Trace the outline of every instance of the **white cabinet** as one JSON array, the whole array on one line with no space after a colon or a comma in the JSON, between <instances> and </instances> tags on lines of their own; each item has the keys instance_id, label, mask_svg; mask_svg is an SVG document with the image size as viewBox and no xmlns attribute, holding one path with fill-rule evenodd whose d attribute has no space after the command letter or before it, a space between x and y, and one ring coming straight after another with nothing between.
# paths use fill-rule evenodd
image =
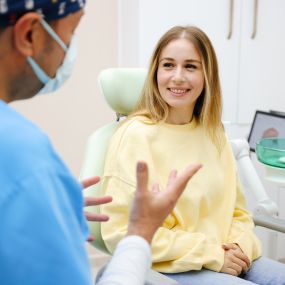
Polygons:
<instances>
[{"instance_id":1,"label":"white cabinet","mask_svg":"<svg viewBox=\"0 0 285 285\"><path fill-rule=\"evenodd\" d=\"M239 86L238 103L238 123L244 123L252 120L255 109L269 110L269 109L285 111L285 19L284 15L285 7L285 0L243 0L242 6L240 49ZM257 25L255 38L251 39L253 28L254 2L258 3L257 12Z\"/></svg>"},{"instance_id":2,"label":"white cabinet","mask_svg":"<svg viewBox=\"0 0 285 285\"><path fill-rule=\"evenodd\" d=\"M266 110L271 109L285 111L285 71L285 19L283 15L285 10L285 0L279 0L143 0L132 0L132 6L127 3L131 1L122 0L121 5L125 15L121 15L124 25L120 26L120 34L124 40L127 34L130 41L121 41L121 51L127 59L128 54L133 57L137 56L137 62L133 65L147 66L152 51L157 41L166 30L175 25L195 25L203 29L209 36L215 48L219 63L224 103L223 114L223 120L229 121L234 124L247 123L251 122L256 109ZM254 27L255 16L256 14L256 35L254 39L251 38ZM129 15L136 15L128 25L126 20ZM131 38L139 42L135 47ZM124 60L121 60L121 65L124 65Z\"/></svg>"}]
</instances>

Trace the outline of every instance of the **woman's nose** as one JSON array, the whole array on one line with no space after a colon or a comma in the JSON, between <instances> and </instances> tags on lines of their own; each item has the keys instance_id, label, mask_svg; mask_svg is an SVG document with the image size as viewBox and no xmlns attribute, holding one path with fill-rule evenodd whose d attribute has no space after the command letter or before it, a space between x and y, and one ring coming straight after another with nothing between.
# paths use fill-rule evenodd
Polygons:
<instances>
[{"instance_id":1,"label":"woman's nose","mask_svg":"<svg viewBox=\"0 0 285 285\"><path fill-rule=\"evenodd\" d=\"M179 67L175 69L173 75L172 80L176 82L184 82L185 80L185 75L182 68Z\"/></svg>"}]
</instances>

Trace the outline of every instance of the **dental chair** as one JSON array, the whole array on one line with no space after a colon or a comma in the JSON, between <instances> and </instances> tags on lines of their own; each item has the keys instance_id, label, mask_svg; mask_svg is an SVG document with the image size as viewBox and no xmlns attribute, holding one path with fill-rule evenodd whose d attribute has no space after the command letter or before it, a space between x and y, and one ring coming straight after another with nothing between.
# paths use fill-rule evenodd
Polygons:
<instances>
[{"instance_id":1,"label":"dental chair","mask_svg":"<svg viewBox=\"0 0 285 285\"><path fill-rule=\"evenodd\" d=\"M116 113L116 120L104 126L96 131L88 140L86 153L80 177L80 180L94 176L102 176L104 168L104 160L110 139L117 128L120 118L129 114L135 106L139 98L147 73L147 69L133 68L111 68L102 71L99 76L99 85L104 96L107 102ZM254 219L255 225L265 227L277 231L285 233L285 221L277 218L278 210L276 205L268 196L250 160L248 143L244 140L233 140L231 143L236 160L241 179L244 185L253 192L257 200L257 206L254 212ZM100 223L90 222L89 225L91 233L95 238L91 245L102 251L109 253L102 239L101 232ZM156 285L160 284L169 285L174 285L179 283L157 272L150 270L145 284L150 285ZM100 182L94 186L90 187L84 191L85 196L99 197L102 196L100 189ZM100 213L100 206L90 207L87 209L95 213Z\"/></svg>"}]
</instances>

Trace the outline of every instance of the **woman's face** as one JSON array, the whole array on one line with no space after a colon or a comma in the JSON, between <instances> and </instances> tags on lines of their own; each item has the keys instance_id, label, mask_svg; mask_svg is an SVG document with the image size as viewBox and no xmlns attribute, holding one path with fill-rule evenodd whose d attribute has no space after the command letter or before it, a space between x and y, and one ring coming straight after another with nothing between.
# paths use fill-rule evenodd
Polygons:
<instances>
[{"instance_id":1,"label":"woman's face","mask_svg":"<svg viewBox=\"0 0 285 285\"><path fill-rule=\"evenodd\" d=\"M184 118L186 122L191 120L196 101L202 92L204 87L204 74L203 74L201 58L194 45L189 40L182 38L180 38L169 43L162 51L159 60L157 75L157 82L159 91L163 99L169 106L170 116L178 116Z\"/></svg>"}]
</instances>

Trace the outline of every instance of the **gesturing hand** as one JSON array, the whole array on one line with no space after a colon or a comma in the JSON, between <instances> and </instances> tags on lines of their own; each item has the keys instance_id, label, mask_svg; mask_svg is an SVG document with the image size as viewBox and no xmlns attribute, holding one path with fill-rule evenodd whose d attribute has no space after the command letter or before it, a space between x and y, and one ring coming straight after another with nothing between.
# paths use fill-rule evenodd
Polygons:
<instances>
[{"instance_id":1,"label":"gesturing hand","mask_svg":"<svg viewBox=\"0 0 285 285\"><path fill-rule=\"evenodd\" d=\"M147 164L143 162L138 162L137 167L137 187L130 215L127 235L139 235L146 239L150 243L154 234L158 228L173 209L178 199L183 192L189 180L203 165L192 165L188 167L178 177L176 171L172 171L169 176L168 184L165 190L160 192L157 185L153 185L152 191L148 191L148 171Z\"/></svg>"},{"instance_id":2,"label":"gesturing hand","mask_svg":"<svg viewBox=\"0 0 285 285\"><path fill-rule=\"evenodd\" d=\"M224 264L221 270L221 272L236 276L238 276L242 273L246 273L248 270L250 266L250 261L246 255L245 255L237 244L229 243L230 244L226 244L222 245L222 247L225 251L224 262Z\"/></svg>"},{"instance_id":3,"label":"gesturing hand","mask_svg":"<svg viewBox=\"0 0 285 285\"><path fill-rule=\"evenodd\" d=\"M112 201L112 197L110 196L106 196L102 197L86 197L84 198L84 202L85 206L94 206L108 203ZM109 219L110 218L106 215L102 214L96 214L89 212L84 212L85 214L86 219L89 221L99 221L97 222L108 221ZM98 183L100 180L100 178L96 176L96 177L89 178L84 180L81 182L83 187L83 188L87 188Z\"/></svg>"}]
</instances>

